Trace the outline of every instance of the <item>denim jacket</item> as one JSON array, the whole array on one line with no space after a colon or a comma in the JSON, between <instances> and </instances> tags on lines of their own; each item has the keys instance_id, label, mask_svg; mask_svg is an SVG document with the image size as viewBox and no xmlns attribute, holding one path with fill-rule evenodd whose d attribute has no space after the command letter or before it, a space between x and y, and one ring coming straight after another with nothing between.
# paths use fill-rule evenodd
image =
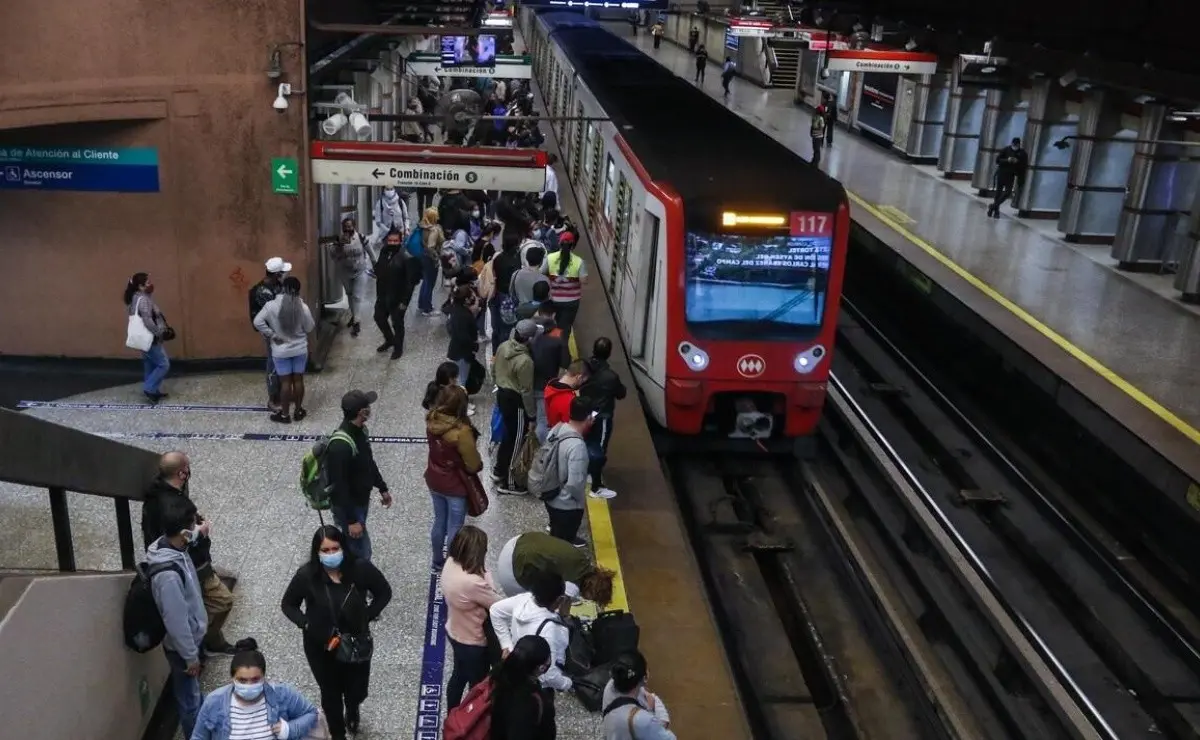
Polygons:
<instances>
[{"instance_id":1,"label":"denim jacket","mask_svg":"<svg viewBox=\"0 0 1200 740\"><path fill-rule=\"evenodd\" d=\"M269 723L273 726L281 719L288 723L288 740L303 740L317 724L318 717L317 708L295 689L288 685L268 682L263 693L266 700ZM232 684L228 684L213 691L206 697L200 710L190 740L228 740L231 732L230 711Z\"/></svg>"}]
</instances>

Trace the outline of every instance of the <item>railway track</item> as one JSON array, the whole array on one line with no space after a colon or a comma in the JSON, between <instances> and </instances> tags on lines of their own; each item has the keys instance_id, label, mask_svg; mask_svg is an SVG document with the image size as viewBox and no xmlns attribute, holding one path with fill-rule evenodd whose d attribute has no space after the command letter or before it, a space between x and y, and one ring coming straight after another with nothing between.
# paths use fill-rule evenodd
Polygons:
<instances>
[{"instance_id":1,"label":"railway track","mask_svg":"<svg viewBox=\"0 0 1200 740\"><path fill-rule=\"evenodd\" d=\"M714 456L667 454L663 461L680 501L755 731L761 738L1037 738L1200 738L1200 653L1192 636L1157 598L1162 589L1147 588L1144 565L1105 546L1063 509L1055 484L1026 470L956 407L848 303L816 459L804 461L764 455Z\"/></svg>"}]
</instances>

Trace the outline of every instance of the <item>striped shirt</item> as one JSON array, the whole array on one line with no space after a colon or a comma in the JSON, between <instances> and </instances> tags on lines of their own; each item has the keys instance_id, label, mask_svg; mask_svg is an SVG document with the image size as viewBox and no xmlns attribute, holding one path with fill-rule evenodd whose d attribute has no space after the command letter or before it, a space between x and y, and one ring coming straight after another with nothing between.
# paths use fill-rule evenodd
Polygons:
<instances>
[{"instance_id":1,"label":"striped shirt","mask_svg":"<svg viewBox=\"0 0 1200 740\"><path fill-rule=\"evenodd\" d=\"M582 279L588 276L586 265L581 258L576 255L572 254L569 262L565 266L561 262L562 251L547 256L542 265L542 272L550 278L550 300L555 303L566 303L580 300L582 296Z\"/></svg>"},{"instance_id":2,"label":"striped shirt","mask_svg":"<svg viewBox=\"0 0 1200 740\"><path fill-rule=\"evenodd\" d=\"M247 705L238 700L235 694L231 694L230 705L230 731L229 740L275 740L275 734L268 721L268 710L265 697L260 697L255 703Z\"/></svg>"}]
</instances>

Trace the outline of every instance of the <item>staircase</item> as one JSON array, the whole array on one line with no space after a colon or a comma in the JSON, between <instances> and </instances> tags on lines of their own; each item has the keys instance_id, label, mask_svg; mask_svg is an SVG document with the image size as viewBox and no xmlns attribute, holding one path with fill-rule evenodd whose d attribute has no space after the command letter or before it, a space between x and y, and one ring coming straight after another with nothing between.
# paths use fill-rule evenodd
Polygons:
<instances>
[{"instance_id":1,"label":"staircase","mask_svg":"<svg viewBox=\"0 0 1200 740\"><path fill-rule=\"evenodd\" d=\"M770 88L794 89L798 77L801 50L789 39L772 39L768 43L775 57L776 66L770 70ZM786 2L759 2L743 3L741 9L743 13L753 12L774 19L779 25L789 25L797 21Z\"/></svg>"}]
</instances>

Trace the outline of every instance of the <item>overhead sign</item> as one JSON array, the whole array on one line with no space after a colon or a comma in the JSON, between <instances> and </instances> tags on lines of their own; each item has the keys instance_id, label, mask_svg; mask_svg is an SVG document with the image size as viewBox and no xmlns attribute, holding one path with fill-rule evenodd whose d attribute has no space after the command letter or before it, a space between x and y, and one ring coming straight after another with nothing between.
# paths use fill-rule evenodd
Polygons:
<instances>
[{"instance_id":1,"label":"overhead sign","mask_svg":"<svg viewBox=\"0 0 1200 740\"><path fill-rule=\"evenodd\" d=\"M539 192L546 187L546 156L543 151L528 149L474 148L429 145L317 141L312 144L312 175L314 183L378 186L390 185L403 188L434 188Z\"/></svg>"},{"instance_id":2,"label":"overhead sign","mask_svg":"<svg viewBox=\"0 0 1200 740\"><path fill-rule=\"evenodd\" d=\"M956 63L955 86L970 86L988 89L1008 89L1016 83L1016 72L1008 59L983 55L961 54Z\"/></svg>"},{"instance_id":3,"label":"overhead sign","mask_svg":"<svg viewBox=\"0 0 1200 740\"><path fill-rule=\"evenodd\" d=\"M294 195L299 193L298 162L296 158L288 157L271 159L271 171L272 189L275 194L285 194Z\"/></svg>"},{"instance_id":4,"label":"overhead sign","mask_svg":"<svg viewBox=\"0 0 1200 740\"><path fill-rule=\"evenodd\" d=\"M776 35L774 21L764 18L755 18L731 18L727 33L735 37L749 37L768 38Z\"/></svg>"},{"instance_id":5,"label":"overhead sign","mask_svg":"<svg viewBox=\"0 0 1200 740\"><path fill-rule=\"evenodd\" d=\"M936 74L938 58L935 54L894 50L847 50L835 49L828 52L828 69L832 71L843 71L886 74Z\"/></svg>"},{"instance_id":6,"label":"overhead sign","mask_svg":"<svg viewBox=\"0 0 1200 740\"><path fill-rule=\"evenodd\" d=\"M530 56L496 55L494 64L486 66L443 66L441 53L411 53L405 62L406 70L420 76L471 77L491 77L505 79L529 79L533 76Z\"/></svg>"},{"instance_id":7,"label":"overhead sign","mask_svg":"<svg viewBox=\"0 0 1200 740\"><path fill-rule=\"evenodd\" d=\"M121 148L0 146L0 189L108 192L159 192L158 154L155 148Z\"/></svg>"}]
</instances>

